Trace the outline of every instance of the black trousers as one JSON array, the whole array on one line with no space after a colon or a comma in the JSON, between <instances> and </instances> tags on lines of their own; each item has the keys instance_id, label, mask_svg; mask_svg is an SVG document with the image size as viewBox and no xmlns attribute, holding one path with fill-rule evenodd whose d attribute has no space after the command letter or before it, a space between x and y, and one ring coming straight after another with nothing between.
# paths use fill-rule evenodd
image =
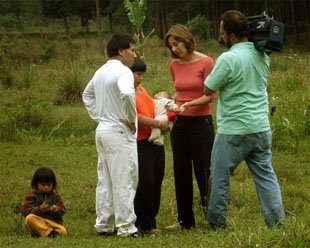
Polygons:
<instances>
[{"instance_id":1,"label":"black trousers","mask_svg":"<svg viewBox=\"0 0 310 248\"><path fill-rule=\"evenodd\" d=\"M145 139L137 142L139 174L139 180L136 194L134 204L135 208L135 212L137 216L136 225L139 229L143 231L147 231L151 229L156 228L156 217L159 211L160 205L161 191L161 187L164 175L165 167L165 153L164 146L159 146L149 142Z\"/></svg>"},{"instance_id":2,"label":"black trousers","mask_svg":"<svg viewBox=\"0 0 310 248\"><path fill-rule=\"evenodd\" d=\"M195 177L198 185L202 201L205 200L205 204L207 204L206 200L208 197L208 184L210 173L210 161L212 148L214 140L214 128L212 116L196 116L192 117L182 116L178 116L171 132L171 140L173 155L175 186L178 214L178 221L185 227L190 227L195 226L195 220L192 207L193 205L193 188L192 171L194 170Z\"/></svg>"}]
</instances>

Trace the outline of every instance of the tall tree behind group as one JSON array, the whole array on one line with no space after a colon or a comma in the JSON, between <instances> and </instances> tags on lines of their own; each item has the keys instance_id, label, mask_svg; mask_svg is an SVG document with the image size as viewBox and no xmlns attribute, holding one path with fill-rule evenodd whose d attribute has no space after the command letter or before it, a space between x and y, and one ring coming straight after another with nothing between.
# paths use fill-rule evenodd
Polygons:
<instances>
[{"instance_id":1,"label":"tall tree behind group","mask_svg":"<svg viewBox=\"0 0 310 248\"><path fill-rule=\"evenodd\" d=\"M50 17L57 18L62 18L64 22L65 30L67 36L70 37L70 30L68 22L68 16L76 14L76 1L74 0L41 0L43 14Z\"/></svg>"},{"instance_id":2,"label":"tall tree behind group","mask_svg":"<svg viewBox=\"0 0 310 248\"><path fill-rule=\"evenodd\" d=\"M144 33L143 28L142 26L146 18L146 15L147 5L145 0L136 0L132 1L128 0L124 0L124 6L129 20L133 25L135 29L134 37L137 44L137 49L138 55L142 58L144 57L144 53L143 49L145 37Z\"/></svg>"},{"instance_id":3,"label":"tall tree behind group","mask_svg":"<svg viewBox=\"0 0 310 248\"><path fill-rule=\"evenodd\" d=\"M100 0L95 0L96 4L96 18L97 24L98 40L98 49L100 54L102 55L104 54L103 37L102 32L101 15L101 11Z\"/></svg>"},{"instance_id":4,"label":"tall tree behind group","mask_svg":"<svg viewBox=\"0 0 310 248\"><path fill-rule=\"evenodd\" d=\"M243 12L248 16L260 14L265 10L276 19L284 22L287 36L294 37L295 42L306 41L309 36L310 2L309 0L206 0L144 0L148 7L146 19L143 25L144 32L148 32L155 28L157 35L162 39L168 28L177 23L185 24L193 19L198 15L201 15L211 23L209 32L213 38L217 38L219 21L221 14L230 9L237 9ZM0 1L0 28L13 23L14 29L13 19L17 23L29 18L42 18L41 12L47 17L63 19L65 30L68 36L70 32L68 18L72 16L79 16L81 19L81 25L88 30L88 20L95 20L96 13L95 8L95 0L9 0ZM101 6L101 10L100 15L109 23L104 23L103 27L108 27L110 33L127 31L131 33L132 27L128 21L122 0L98 0ZM14 25L18 28L23 25ZM45 23L49 19L43 19ZM20 18L23 16L29 16L25 18ZM13 29L7 29L9 31Z\"/></svg>"}]
</instances>

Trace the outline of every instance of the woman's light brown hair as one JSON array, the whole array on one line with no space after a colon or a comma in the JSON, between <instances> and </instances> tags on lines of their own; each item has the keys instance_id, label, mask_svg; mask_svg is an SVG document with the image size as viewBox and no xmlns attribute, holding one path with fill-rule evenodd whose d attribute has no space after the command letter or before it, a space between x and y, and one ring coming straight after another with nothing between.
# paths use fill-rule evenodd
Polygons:
<instances>
[{"instance_id":1,"label":"woman's light brown hair","mask_svg":"<svg viewBox=\"0 0 310 248\"><path fill-rule=\"evenodd\" d=\"M177 24L173 26L172 26L165 36L165 45L170 49L172 57L174 58L178 58L179 57L175 54L173 52L170 46L169 47L168 39L171 37L180 42L183 42L189 54L191 54L195 49L195 44L196 46L195 40L193 36L187 27L181 24Z\"/></svg>"}]
</instances>

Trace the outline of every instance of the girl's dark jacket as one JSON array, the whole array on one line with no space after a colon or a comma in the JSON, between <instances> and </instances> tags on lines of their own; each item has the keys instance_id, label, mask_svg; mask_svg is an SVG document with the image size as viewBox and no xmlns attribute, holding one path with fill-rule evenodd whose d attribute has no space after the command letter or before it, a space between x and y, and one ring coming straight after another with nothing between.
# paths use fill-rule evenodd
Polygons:
<instances>
[{"instance_id":1,"label":"girl's dark jacket","mask_svg":"<svg viewBox=\"0 0 310 248\"><path fill-rule=\"evenodd\" d=\"M54 221L62 225L63 221L62 216L65 214L66 210L61 197L56 191L52 191L51 193L43 192L44 191L35 190L26 196L24 204L22 207L21 211L23 216L25 217L30 214L34 214L43 218L46 218ZM39 206L43 204L44 202L48 203L49 207L49 208L53 206L51 205L56 205L60 207L60 211L55 212L51 212L51 210L49 210L43 213L39 211Z\"/></svg>"}]
</instances>

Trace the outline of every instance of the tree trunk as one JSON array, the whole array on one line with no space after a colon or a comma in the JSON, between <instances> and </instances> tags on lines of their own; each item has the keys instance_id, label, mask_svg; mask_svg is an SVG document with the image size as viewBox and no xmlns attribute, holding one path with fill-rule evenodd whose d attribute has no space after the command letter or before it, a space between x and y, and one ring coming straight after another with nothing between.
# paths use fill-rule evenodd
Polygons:
<instances>
[{"instance_id":1,"label":"tree trunk","mask_svg":"<svg viewBox=\"0 0 310 248\"><path fill-rule=\"evenodd\" d=\"M89 33L89 22L88 17L85 21L86 23L85 24L86 28L86 32Z\"/></svg>"},{"instance_id":2,"label":"tree trunk","mask_svg":"<svg viewBox=\"0 0 310 248\"><path fill-rule=\"evenodd\" d=\"M187 21L188 22L189 22L191 18L188 6L186 9Z\"/></svg>"},{"instance_id":3,"label":"tree trunk","mask_svg":"<svg viewBox=\"0 0 310 248\"><path fill-rule=\"evenodd\" d=\"M212 23L211 32L210 32L212 37L215 39L218 39L218 23L216 23L214 11L214 6L212 2L212 0L208 0L207 5L207 15L208 21L209 19Z\"/></svg>"},{"instance_id":4,"label":"tree trunk","mask_svg":"<svg viewBox=\"0 0 310 248\"><path fill-rule=\"evenodd\" d=\"M158 21L158 35L160 39L163 39L164 34L163 33L163 22L162 18L163 19L161 7L161 3L158 9L158 19L157 17Z\"/></svg>"},{"instance_id":5,"label":"tree trunk","mask_svg":"<svg viewBox=\"0 0 310 248\"><path fill-rule=\"evenodd\" d=\"M205 3L205 1L203 0L201 0L199 1L200 15L204 16L203 15L207 16L205 12L206 12ZM208 16L207 18L209 19Z\"/></svg>"},{"instance_id":6,"label":"tree trunk","mask_svg":"<svg viewBox=\"0 0 310 248\"><path fill-rule=\"evenodd\" d=\"M219 6L217 0L213 0L213 11L214 15L213 13L214 26L214 30L216 37L219 37L219 31L220 21L220 17L222 14L221 12L220 14Z\"/></svg>"},{"instance_id":7,"label":"tree trunk","mask_svg":"<svg viewBox=\"0 0 310 248\"><path fill-rule=\"evenodd\" d=\"M113 24L112 17L112 13L109 13L108 15L109 21L109 25L110 33L113 33Z\"/></svg>"},{"instance_id":8,"label":"tree trunk","mask_svg":"<svg viewBox=\"0 0 310 248\"><path fill-rule=\"evenodd\" d=\"M290 0L291 10L292 19L293 23L294 31L296 42L298 44L300 43L299 34L298 30L297 21L295 13L295 9L294 0Z\"/></svg>"},{"instance_id":9,"label":"tree trunk","mask_svg":"<svg viewBox=\"0 0 310 248\"><path fill-rule=\"evenodd\" d=\"M166 13L166 8L165 1L161 0L160 0L157 5L155 5L157 9L158 16L157 20L158 28L158 37L163 40L164 36L168 30L167 20Z\"/></svg>"},{"instance_id":10,"label":"tree trunk","mask_svg":"<svg viewBox=\"0 0 310 248\"><path fill-rule=\"evenodd\" d=\"M165 1L162 1L161 7L162 17L162 26L163 34L166 34L168 30L167 20L166 15L166 10Z\"/></svg>"},{"instance_id":11,"label":"tree trunk","mask_svg":"<svg viewBox=\"0 0 310 248\"><path fill-rule=\"evenodd\" d=\"M98 49L100 54L103 55L104 55L103 38L102 31L101 14L100 0L95 0L96 4L96 14L97 24L98 40Z\"/></svg>"},{"instance_id":12,"label":"tree trunk","mask_svg":"<svg viewBox=\"0 0 310 248\"><path fill-rule=\"evenodd\" d=\"M310 22L310 16L309 18L310 12L310 3L308 2L303 3L305 4L306 18L306 23L309 24ZM309 33L309 29L308 27L308 31Z\"/></svg>"},{"instance_id":13,"label":"tree trunk","mask_svg":"<svg viewBox=\"0 0 310 248\"><path fill-rule=\"evenodd\" d=\"M67 37L70 38L70 32L69 28L67 15L66 14L63 16L65 28L65 32Z\"/></svg>"},{"instance_id":14,"label":"tree trunk","mask_svg":"<svg viewBox=\"0 0 310 248\"><path fill-rule=\"evenodd\" d=\"M240 8L239 4L239 0L235 0L234 3L234 8L237 10L241 9Z\"/></svg>"}]
</instances>

